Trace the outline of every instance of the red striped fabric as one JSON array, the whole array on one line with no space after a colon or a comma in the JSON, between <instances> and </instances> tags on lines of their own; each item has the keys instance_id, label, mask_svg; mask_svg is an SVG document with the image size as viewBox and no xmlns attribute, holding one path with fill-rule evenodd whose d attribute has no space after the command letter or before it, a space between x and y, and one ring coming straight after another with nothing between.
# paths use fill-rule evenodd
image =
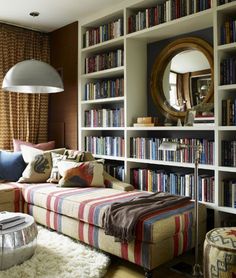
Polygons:
<instances>
[{"instance_id":1,"label":"red striped fabric","mask_svg":"<svg viewBox=\"0 0 236 278\"><path fill-rule=\"evenodd\" d=\"M124 259L128 260L128 243L126 242L122 243L121 244L121 257Z\"/></svg>"}]
</instances>

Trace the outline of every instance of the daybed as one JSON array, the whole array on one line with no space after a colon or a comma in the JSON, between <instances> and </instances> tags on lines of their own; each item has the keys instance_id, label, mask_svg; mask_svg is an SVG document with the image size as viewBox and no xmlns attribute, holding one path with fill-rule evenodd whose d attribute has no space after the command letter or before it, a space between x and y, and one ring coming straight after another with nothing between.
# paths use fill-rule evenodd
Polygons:
<instances>
[{"instance_id":1,"label":"daybed","mask_svg":"<svg viewBox=\"0 0 236 278\"><path fill-rule=\"evenodd\" d=\"M116 241L114 237L105 234L102 225L102 220L103 214L107 206L114 202L120 201L122 202L143 193L140 191L125 191L133 188L107 175L108 179L112 188L79 188L57 187L57 184L43 183L26 183L8 182L0 183L0 209L5 210L18 211L23 210L33 216L37 222L66 235L84 242L97 248L142 266L146 269L146 277L152 277L149 271L179 255L194 246L193 208L194 204L190 201L158 211L140 219L136 228L136 239L128 243ZM204 241L205 231L206 211L204 206L200 206L200 211L199 215L200 221L200 238Z\"/></svg>"}]
</instances>

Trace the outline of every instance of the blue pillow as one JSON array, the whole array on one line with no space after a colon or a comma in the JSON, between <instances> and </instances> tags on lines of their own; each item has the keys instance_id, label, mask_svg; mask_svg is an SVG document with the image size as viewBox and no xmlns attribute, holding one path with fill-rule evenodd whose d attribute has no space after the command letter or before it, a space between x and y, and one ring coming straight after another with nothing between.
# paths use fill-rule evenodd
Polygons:
<instances>
[{"instance_id":1,"label":"blue pillow","mask_svg":"<svg viewBox=\"0 0 236 278\"><path fill-rule=\"evenodd\" d=\"M14 152L0 151L0 178L5 180L12 181L19 181L17 180L21 177L26 165L23 159L21 152Z\"/></svg>"}]
</instances>

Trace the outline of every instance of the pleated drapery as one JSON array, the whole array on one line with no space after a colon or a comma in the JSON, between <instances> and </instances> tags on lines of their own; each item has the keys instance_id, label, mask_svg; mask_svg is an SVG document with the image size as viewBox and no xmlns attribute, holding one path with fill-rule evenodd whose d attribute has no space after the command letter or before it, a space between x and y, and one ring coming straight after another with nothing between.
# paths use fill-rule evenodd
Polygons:
<instances>
[{"instance_id":1,"label":"pleated drapery","mask_svg":"<svg viewBox=\"0 0 236 278\"><path fill-rule=\"evenodd\" d=\"M49 63L50 55L49 40L49 36L46 34L22 28L0 23L0 95L0 149L12 149L12 139L14 138L35 143L46 141L48 132L48 94L24 94L2 91L2 82L6 73L12 66L21 61L29 59L37 59Z\"/></svg>"}]
</instances>

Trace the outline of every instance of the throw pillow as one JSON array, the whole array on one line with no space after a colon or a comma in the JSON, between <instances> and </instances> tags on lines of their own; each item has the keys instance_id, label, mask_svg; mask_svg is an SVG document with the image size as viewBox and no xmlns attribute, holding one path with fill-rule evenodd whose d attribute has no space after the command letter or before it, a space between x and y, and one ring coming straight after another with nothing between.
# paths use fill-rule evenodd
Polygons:
<instances>
[{"instance_id":1,"label":"throw pillow","mask_svg":"<svg viewBox=\"0 0 236 278\"><path fill-rule=\"evenodd\" d=\"M37 155L43 154L43 151L36 148L30 146L22 145L21 147L23 159L24 159L25 163L29 163L33 160L34 160Z\"/></svg>"},{"instance_id":2,"label":"throw pillow","mask_svg":"<svg viewBox=\"0 0 236 278\"><path fill-rule=\"evenodd\" d=\"M81 162L83 163L78 163L78 165L65 171L64 176L59 182L58 186L63 187L91 187L89 186L96 187L104 187L103 169L103 165L99 163L93 162Z\"/></svg>"},{"instance_id":3,"label":"throw pillow","mask_svg":"<svg viewBox=\"0 0 236 278\"><path fill-rule=\"evenodd\" d=\"M26 163L30 163L33 159L34 160L37 155L45 153L44 152L44 151L28 146L22 146L22 154L23 158ZM48 150L50 151L45 151L45 152L52 152L56 153L63 154L65 150L65 148L57 148L59 149Z\"/></svg>"},{"instance_id":4,"label":"throw pillow","mask_svg":"<svg viewBox=\"0 0 236 278\"><path fill-rule=\"evenodd\" d=\"M44 151L49 150L51 150L55 148L55 141L51 141L37 144L35 144L28 142L16 139L13 139L13 142L14 152L19 151L21 151L21 147L22 145L27 146L33 147Z\"/></svg>"},{"instance_id":5,"label":"throw pillow","mask_svg":"<svg viewBox=\"0 0 236 278\"><path fill-rule=\"evenodd\" d=\"M70 165L69 168L71 168L75 165L73 164L77 165L77 162L79 162L83 160L83 152L76 150L64 150L66 151L62 154L64 155L54 154L52 151L52 169L50 177L47 181L47 182L54 183L58 183L60 179L62 176L59 171L58 166L58 164L62 161L66 161ZM70 164L71 162L72 164L72 165ZM69 167L65 168L68 169L68 168Z\"/></svg>"},{"instance_id":6,"label":"throw pillow","mask_svg":"<svg viewBox=\"0 0 236 278\"><path fill-rule=\"evenodd\" d=\"M52 168L50 176L48 180L47 181L47 182L52 183L58 183L61 177L61 175L59 173L58 167L58 163L62 160L64 156L60 154L52 152L51 154L52 162Z\"/></svg>"},{"instance_id":7,"label":"throw pillow","mask_svg":"<svg viewBox=\"0 0 236 278\"><path fill-rule=\"evenodd\" d=\"M52 152L56 153L63 154L65 150L64 148L60 149L55 149L50 151L46 151L36 155L30 160L27 166L22 174L22 177L17 181L22 183L27 182L33 183L46 182L47 180L50 176L52 168L52 161L51 154ZM33 149L33 148L25 146L25 147Z\"/></svg>"},{"instance_id":8,"label":"throw pillow","mask_svg":"<svg viewBox=\"0 0 236 278\"><path fill-rule=\"evenodd\" d=\"M23 159L21 152L11 152L1 151L0 154L0 179L11 181L17 181L21 176L26 167L26 165Z\"/></svg>"},{"instance_id":9,"label":"throw pillow","mask_svg":"<svg viewBox=\"0 0 236 278\"><path fill-rule=\"evenodd\" d=\"M23 183L28 182L33 183L44 182L49 178L51 171L52 167L51 154L50 152L45 152L45 153L37 155L35 157L27 166L22 175L18 181L18 182Z\"/></svg>"},{"instance_id":10,"label":"throw pillow","mask_svg":"<svg viewBox=\"0 0 236 278\"><path fill-rule=\"evenodd\" d=\"M63 160L68 160L76 162L81 162L83 161L84 153L84 152L76 150L65 150L64 155L63 153L64 157Z\"/></svg>"}]
</instances>

